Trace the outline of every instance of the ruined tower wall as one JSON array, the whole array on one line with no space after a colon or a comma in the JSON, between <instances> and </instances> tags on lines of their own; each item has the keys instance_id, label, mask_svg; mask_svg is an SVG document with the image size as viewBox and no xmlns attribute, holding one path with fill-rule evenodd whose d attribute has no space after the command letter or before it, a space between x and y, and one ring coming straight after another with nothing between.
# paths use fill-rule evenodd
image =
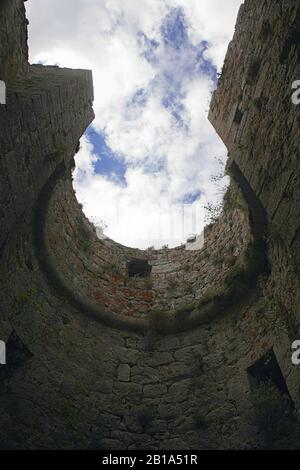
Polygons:
<instances>
[{"instance_id":1,"label":"ruined tower wall","mask_svg":"<svg viewBox=\"0 0 300 470\"><path fill-rule=\"evenodd\" d=\"M234 171L238 168L255 194L264 209L268 224L264 235L268 242L269 259L272 266L273 282L273 295L278 310L282 311L289 322L295 325L292 329L291 336L296 338L300 317L299 311L300 301L299 276L300 233L299 229L300 213L299 194L300 160L298 140L299 132L299 107L292 103L293 83L300 77L299 47L300 27L300 6L297 0L286 1L246 1L241 7L238 17L235 35L229 46L222 73L211 103L209 119L223 140L229 151L228 169Z\"/></svg>"},{"instance_id":2,"label":"ruined tower wall","mask_svg":"<svg viewBox=\"0 0 300 470\"><path fill-rule=\"evenodd\" d=\"M24 2L13 0L2 0L0 4L0 80L9 80L13 81L27 73L28 67L28 56L27 33L27 22L24 21L25 11Z\"/></svg>"},{"instance_id":3,"label":"ruined tower wall","mask_svg":"<svg viewBox=\"0 0 300 470\"><path fill-rule=\"evenodd\" d=\"M229 167L231 161L236 162L265 209L270 223L289 247L293 248L294 254L299 261L299 223L300 219L299 190L300 162L299 147L299 108L292 104L292 83L300 77L299 47L300 25L300 6L298 0L276 1L254 1L245 1L240 10L234 38L230 44L218 86L212 100L209 116L211 122L227 146L230 156Z\"/></svg>"},{"instance_id":4,"label":"ruined tower wall","mask_svg":"<svg viewBox=\"0 0 300 470\"><path fill-rule=\"evenodd\" d=\"M52 67L30 66L28 76L15 83L8 82L8 99L6 107L0 108L1 130L1 232L0 338L8 341L8 365L0 369L0 448L44 448L164 449L252 448L258 445L260 436L250 417L253 410L248 368L273 348L295 405L299 409L299 372L290 361L290 341L295 332L286 321L295 305L297 278L291 268L288 247L281 248L280 240L268 242L271 273L263 272L259 282L241 290L237 274L253 273L253 266L248 265L246 271L233 272L226 267L224 246L233 244L246 259L248 241L257 231L254 223L236 203L226 209L220 221L208 232L209 252L221 253L211 285L215 289L201 306L193 304L193 311L183 310L183 321L187 331L173 331L152 326L141 307L140 318L144 320L143 329L127 328L133 315L127 315L126 322L108 321L113 313L124 319L125 309L116 307L97 317L90 315L89 297L95 297L90 285L99 282L98 293L105 297L114 273L108 271L104 281L98 273L99 265L91 255L108 260L111 253L125 263L127 256L147 256L154 267L179 257L180 261L169 275L158 270L152 284L165 282L167 276L181 275L186 259L213 278L213 262L195 264L192 253L184 254L181 249L147 254L123 247L109 240L95 252L80 238L76 228L77 220L92 232L95 249L99 242L74 197L70 183L72 160L80 137L92 119L92 85L90 72L65 70ZM245 3L246 14L241 15L234 43L242 41L248 23L261 3L252 0ZM270 301L279 289L285 297L284 317ZM213 112L224 114L228 94L235 83L229 80L223 100ZM249 178L252 188L242 184L248 203L259 195ZM277 8L271 0L264 3L272 17ZM22 1L10 1L10 8L22 11ZM139 292L136 299L129 299L136 305L134 322L138 320ZM62 282L58 282L52 267L58 271ZM277 282L289 269L290 277ZM227 63L234 52L230 46ZM45 243L50 252L44 257ZM101 309L105 300L98 298ZM265 174L260 165L256 171ZM25 16L18 20L25 25ZM66 285L73 295L66 294ZM223 284L229 271L231 277ZM168 303L172 296L167 294Z\"/></svg>"},{"instance_id":5,"label":"ruined tower wall","mask_svg":"<svg viewBox=\"0 0 300 470\"><path fill-rule=\"evenodd\" d=\"M1 106L0 118L1 134L0 140L1 156L1 224L0 247L3 244L9 232L24 214L30 214L42 187L60 162L64 160L68 161L74 155L78 140L93 117L91 106L93 96L90 72L82 71L75 71L53 67L38 66L30 66L27 76L15 81L7 80L7 106Z\"/></svg>"},{"instance_id":6,"label":"ruined tower wall","mask_svg":"<svg viewBox=\"0 0 300 470\"><path fill-rule=\"evenodd\" d=\"M92 226L84 217L76 199L70 180L70 175L61 176L51 194L49 204L42 210L46 213L45 228L45 248L43 254L60 279L60 283L66 284L77 292L78 296L94 305L95 310L101 307L120 317L134 319L146 328L151 311L159 313L171 312L174 316L177 310L187 308L192 309L193 303L200 301L207 292L219 289L225 276L234 265L242 264L245 251L252 239L247 206L240 192L232 187L231 206L224 214L219 224L214 224L205 231L205 243L203 249L187 250L185 245L174 249L150 250L145 251L124 247L108 239L98 240ZM134 259L148 260L152 272L146 277L129 278L127 266Z\"/></svg>"}]
</instances>

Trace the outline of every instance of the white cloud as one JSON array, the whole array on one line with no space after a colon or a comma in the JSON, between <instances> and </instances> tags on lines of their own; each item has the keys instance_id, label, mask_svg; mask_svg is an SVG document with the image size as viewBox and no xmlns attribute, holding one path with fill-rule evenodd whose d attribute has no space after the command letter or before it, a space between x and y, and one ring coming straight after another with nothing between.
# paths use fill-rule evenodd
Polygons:
<instances>
[{"instance_id":1,"label":"white cloud","mask_svg":"<svg viewBox=\"0 0 300 470\"><path fill-rule=\"evenodd\" d=\"M243 1L241 0L188 0L170 0L170 2L176 6L184 6L185 13L190 26L189 34L192 42L196 44L202 40L206 40L211 44L206 55L210 58L220 71L223 64L224 59L228 44L233 35L238 10Z\"/></svg>"},{"instance_id":2,"label":"white cloud","mask_svg":"<svg viewBox=\"0 0 300 470\"><path fill-rule=\"evenodd\" d=\"M196 46L204 40L210 43L204 58L211 60L213 65L220 70L228 43L232 36L240 0L116 0L40 0L36 3L32 0L25 5L30 22L29 32L31 61L77 68L92 68L95 93L95 130L105 132L109 147L124 160L127 166L125 176L126 186L120 186L118 182L104 175L95 174L93 164L97 158L85 137L82 143L82 148L77 157L77 169L75 175L75 185L78 199L85 202L85 211L88 216L107 221L109 236L125 244L143 247L153 242L147 234L152 227L158 224L156 211L159 204L162 219L169 220L167 214L174 213L175 227L180 226L181 208L175 203L189 193L202 192L201 202L216 198L215 190L210 181L210 176L217 168L215 157L225 158L226 150L207 119L207 114L213 83L209 76L200 74L193 69L196 63ZM161 26L167 14L175 7L182 8L188 28L189 42L188 48L181 50L164 47L161 40ZM160 43L155 52L156 61L149 62L143 54L142 39L138 32L142 32L150 39ZM132 97L141 89L145 90L146 98L142 105L132 105ZM162 99L172 90L177 98L169 109L162 105ZM179 240L157 234L158 243L176 244ZM164 166L154 174L147 170L161 160L165 161ZM177 111L177 104L182 122L181 127L171 113ZM117 206L121 215L115 216ZM139 233L141 226L144 233Z\"/></svg>"},{"instance_id":3,"label":"white cloud","mask_svg":"<svg viewBox=\"0 0 300 470\"><path fill-rule=\"evenodd\" d=\"M165 244L178 245L192 232L200 232L203 227L203 208L197 201L188 206L176 202L172 197L172 193L166 189L170 183L170 177L166 174L155 174L147 173L141 168L128 169L126 173L127 186L122 187L101 175L95 173L90 161L97 158L92 152L92 148L85 136L81 143L82 147L76 158L76 169L74 175L77 181L76 189L78 198L83 203L86 214L98 227L104 220L109 228L105 231L106 235L126 245L143 247L154 246L159 247ZM184 225L183 222L183 210L184 212Z\"/></svg>"}]
</instances>

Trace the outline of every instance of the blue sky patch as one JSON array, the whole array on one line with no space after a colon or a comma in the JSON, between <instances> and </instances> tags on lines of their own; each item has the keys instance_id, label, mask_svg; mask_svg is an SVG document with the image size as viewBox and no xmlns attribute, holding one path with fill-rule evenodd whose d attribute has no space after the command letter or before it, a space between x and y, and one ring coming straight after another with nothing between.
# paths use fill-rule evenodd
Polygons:
<instances>
[{"instance_id":1,"label":"blue sky patch","mask_svg":"<svg viewBox=\"0 0 300 470\"><path fill-rule=\"evenodd\" d=\"M157 60L155 55L155 51L156 51L160 44L159 42L153 39L150 39L144 32L140 31L137 34L138 40L138 44L141 51L141 55L149 62L154 64Z\"/></svg>"},{"instance_id":2,"label":"blue sky patch","mask_svg":"<svg viewBox=\"0 0 300 470\"><path fill-rule=\"evenodd\" d=\"M94 169L97 174L100 174L105 176L112 180L117 181L121 185L126 185L126 180L125 176L126 170L126 165L118 155L114 154L107 144L103 133L97 133L94 129L92 125L87 129L86 134L89 140L93 147L93 153L95 153L98 158L94 164Z\"/></svg>"},{"instance_id":3,"label":"blue sky patch","mask_svg":"<svg viewBox=\"0 0 300 470\"><path fill-rule=\"evenodd\" d=\"M216 86L217 80L217 71L211 62L205 58L205 53L210 45L206 40L195 46L189 41L188 30L188 25L182 8L175 8L170 11L161 24L159 40L151 39L142 31L137 32L137 40L141 55L153 66L154 76L146 88L139 88L127 102L124 112L124 119L128 121L137 119L147 105L147 101L153 94L160 97L162 106L167 110L172 118L174 127L178 128L178 132L189 132L189 125L185 117L186 110L183 102L188 83L193 80L205 76L209 77ZM106 143L105 133L96 133L92 126L87 130L87 135L93 147L94 153L99 157L94 164L95 172L104 176L122 185L126 185L126 171L129 167L121 156L115 154ZM164 157L154 162L149 155L143 160L134 165L141 168L146 172L156 174L167 171L167 162ZM201 191L186 194L182 202L186 204L191 204L201 196Z\"/></svg>"},{"instance_id":4,"label":"blue sky patch","mask_svg":"<svg viewBox=\"0 0 300 470\"><path fill-rule=\"evenodd\" d=\"M198 200L203 192L199 191L201 190L190 193L188 193L184 196L183 203L186 204L191 204Z\"/></svg>"},{"instance_id":5,"label":"blue sky patch","mask_svg":"<svg viewBox=\"0 0 300 470\"><path fill-rule=\"evenodd\" d=\"M168 47L172 47L176 49L180 49L188 43L188 39L187 26L184 14L181 8L175 8L177 9L172 9L165 19L164 23L162 25L161 30L161 34L163 39L164 45Z\"/></svg>"}]
</instances>

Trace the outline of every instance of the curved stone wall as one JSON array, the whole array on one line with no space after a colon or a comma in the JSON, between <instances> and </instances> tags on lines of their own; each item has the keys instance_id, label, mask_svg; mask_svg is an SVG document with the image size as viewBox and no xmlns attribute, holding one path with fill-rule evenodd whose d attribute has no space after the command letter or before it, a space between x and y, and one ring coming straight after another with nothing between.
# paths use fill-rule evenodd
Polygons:
<instances>
[{"instance_id":1,"label":"curved stone wall","mask_svg":"<svg viewBox=\"0 0 300 470\"><path fill-rule=\"evenodd\" d=\"M206 230L204 247L200 250L190 251L183 246L174 249L152 250L142 251L121 246L108 239L100 240L96 236L94 227L87 220L77 202L71 183L70 173L66 171L65 175L60 175L51 193L47 191L49 200L39 212L44 212L45 225L42 229L45 235L45 245L41 265L47 259L60 283L65 285L67 289L75 291L82 302L93 306L95 312L99 307L99 319L104 311L109 315L134 318L137 325L146 328L151 318L158 321L163 321L163 317L175 317L178 312L185 311L188 319L188 313L196 309L208 292L218 291L224 278L229 271L244 263L244 254L252 239L247 206L240 191L232 187L230 193L230 201L228 209L221 218L218 224L214 224ZM148 260L152 272L146 277L129 277L127 266L132 259ZM128 325L134 325L133 320Z\"/></svg>"},{"instance_id":2,"label":"curved stone wall","mask_svg":"<svg viewBox=\"0 0 300 470\"><path fill-rule=\"evenodd\" d=\"M299 262L300 217L299 190L300 169L299 162L299 107L292 103L292 85L300 76L299 46L300 26L300 3L296 0L283 1L245 2L240 9L235 35L229 46L221 77L211 103L209 119L223 140L230 154L230 160L237 164L265 209L270 223L286 242Z\"/></svg>"},{"instance_id":3,"label":"curved stone wall","mask_svg":"<svg viewBox=\"0 0 300 470\"><path fill-rule=\"evenodd\" d=\"M82 311L74 308L58 290L50 288L39 268L35 255L30 227L24 223L11 238L3 253L1 264L7 275L1 286L1 331L8 339L12 328L31 354L29 358L20 358L20 364L1 377L0 392L1 427L0 440L2 448L36 448L173 449L252 448L257 445L257 432L248 417L251 412L251 396L247 368L274 346L293 396L297 398L297 371L290 373L289 338L282 334L283 325L274 331L273 314L266 315L263 298L258 299L256 293L252 298L206 325L175 335L162 336L150 331L145 335L105 326L102 322L92 320ZM274 277L265 285L273 292Z\"/></svg>"},{"instance_id":4,"label":"curved stone wall","mask_svg":"<svg viewBox=\"0 0 300 470\"><path fill-rule=\"evenodd\" d=\"M20 83L8 82L8 99L6 108L0 107L1 192L0 271L0 338L7 342L7 366L0 366L0 449L246 449L264 446L263 436L253 417L252 387L248 369L269 352L274 352L295 409L300 410L299 369L291 364L291 343L299 333L299 277L290 246L270 224L269 211L264 209L255 186L249 181L238 160L228 165L233 181L222 218L206 232L206 244L201 252L189 252L183 249L143 252L123 247L109 240L99 241L77 203L72 187L70 166L80 137L93 118L91 73L32 65ZM9 44L15 44L15 53L26 48L25 42L11 41L16 32L26 29L22 0L10 0ZM257 43L255 38L247 42L247 24L262 7L260 0L247 0L240 16L234 44L239 44L242 37L253 50ZM131 280L126 276L126 262L132 258L146 258L152 267L151 277ZM229 77L217 109L222 111L233 85ZM272 17L278 14L278 2L266 0L263 5ZM13 24L13 11L23 12L18 18L22 24ZM236 50L236 45L229 48L229 63ZM300 444L290 438L289 446L296 449ZM280 192L281 184L274 181L274 192ZM258 161L263 161L263 154L256 148ZM257 170L263 175L265 171L262 164ZM260 130L269 135L269 127Z\"/></svg>"}]
</instances>

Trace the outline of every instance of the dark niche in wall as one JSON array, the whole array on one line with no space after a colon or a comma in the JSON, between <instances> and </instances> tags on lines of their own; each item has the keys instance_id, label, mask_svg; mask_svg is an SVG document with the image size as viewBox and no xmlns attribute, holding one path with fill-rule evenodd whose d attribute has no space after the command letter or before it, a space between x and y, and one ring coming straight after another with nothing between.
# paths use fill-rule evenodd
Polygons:
<instances>
[{"instance_id":1,"label":"dark niche in wall","mask_svg":"<svg viewBox=\"0 0 300 470\"><path fill-rule=\"evenodd\" d=\"M0 378L4 379L8 378L12 376L15 370L24 365L27 361L33 357L33 355L15 331L12 331L6 345L6 365L2 365L0 371Z\"/></svg>"},{"instance_id":2,"label":"dark niche in wall","mask_svg":"<svg viewBox=\"0 0 300 470\"><path fill-rule=\"evenodd\" d=\"M249 368L248 372L251 388L251 400L253 408L250 414L252 423L256 426L259 438L257 444L259 449L277 449L275 450L299 449L300 428L294 402L291 397L285 380L273 350L270 350Z\"/></svg>"},{"instance_id":3,"label":"dark niche in wall","mask_svg":"<svg viewBox=\"0 0 300 470\"><path fill-rule=\"evenodd\" d=\"M135 277L140 277L144 278L149 277L151 273L152 267L148 262L148 260L140 259L131 259L127 264L128 278Z\"/></svg>"},{"instance_id":4,"label":"dark niche in wall","mask_svg":"<svg viewBox=\"0 0 300 470\"><path fill-rule=\"evenodd\" d=\"M234 117L234 123L238 124L239 125L240 125L243 118L243 112L239 109L237 109Z\"/></svg>"},{"instance_id":5,"label":"dark niche in wall","mask_svg":"<svg viewBox=\"0 0 300 470\"><path fill-rule=\"evenodd\" d=\"M247 370L250 382L251 388L253 389L257 388L260 384L268 382L273 384L281 394L289 398L289 399L292 404L292 400L285 380L273 349L264 355L251 366Z\"/></svg>"}]
</instances>

